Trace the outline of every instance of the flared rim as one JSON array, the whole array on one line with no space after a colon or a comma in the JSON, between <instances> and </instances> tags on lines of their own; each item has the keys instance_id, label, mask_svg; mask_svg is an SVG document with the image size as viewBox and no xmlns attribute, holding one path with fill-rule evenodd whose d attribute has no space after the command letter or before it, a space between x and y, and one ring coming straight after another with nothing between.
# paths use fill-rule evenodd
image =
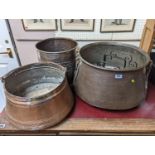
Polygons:
<instances>
[{"instance_id":1,"label":"flared rim","mask_svg":"<svg viewBox=\"0 0 155 155\"><path fill-rule=\"evenodd\" d=\"M34 63L30 64L20 67L17 68L11 71L4 77L3 77L5 93L7 94L8 99L12 99L12 98L18 102L16 104L22 105L25 106L23 105L28 105L32 106L39 103L38 102L38 101L42 102L49 99L53 97L51 94L53 93L57 94L57 93L62 90L60 89L62 85L65 85L66 75L66 68L65 68L62 66L52 62L42 63L38 62L40 63ZM20 72L22 72L28 70L39 68L41 67L46 67L56 69L64 75L63 80L61 82L55 89L48 92L46 94L40 95L36 97L19 96L17 95L13 94L7 90L6 85L5 79L6 79L13 74ZM28 104L28 102L33 102L33 104ZM22 104L21 103L22 101Z\"/></svg>"},{"instance_id":2,"label":"flared rim","mask_svg":"<svg viewBox=\"0 0 155 155\"><path fill-rule=\"evenodd\" d=\"M151 60L148 54L143 50L133 45L125 44L126 43L110 42L94 42L96 43L91 43L84 46L80 49L79 53L80 59L81 59L83 63L87 64L87 65L97 69L108 71L124 72L131 71L139 70L147 66L151 61ZM87 48L95 45L108 45L117 46L128 47L133 49L139 52L144 56L145 56L146 60L146 61L143 66L135 67L137 68L123 69L114 69L101 67L96 65L92 64L83 58L81 54L83 50L84 51Z\"/></svg>"},{"instance_id":3,"label":"flared rim","mask_svg":"<svg viewBox=\"0 0 155 155\"><path fill-rule=\"evenodd\" d=\"M72 51L76 49L78 45L77 41L74 40L70 38L60 37L52 37L54 38L49 38L38 42L38 44L37 42L35 46L38 51L39 49L39 52L50 53L54 53L55 54L68 52ZM73 42L75 45L74 47L67 50L53 51L46 51L39 48L38 46L45 41L49 41L50 40L64 40Z\"/></svg>"}]
</instances>

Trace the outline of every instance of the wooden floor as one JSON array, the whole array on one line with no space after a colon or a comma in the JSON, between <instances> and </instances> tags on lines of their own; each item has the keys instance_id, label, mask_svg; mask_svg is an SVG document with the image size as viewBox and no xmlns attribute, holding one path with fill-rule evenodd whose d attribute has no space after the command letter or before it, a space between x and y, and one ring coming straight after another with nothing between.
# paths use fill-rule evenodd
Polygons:
<instances>
[{"instance_id":1,"label":"wooden floor","mask_svg":"<svg viewBox=\"0 0 155 155\"><path fill-rule=\"evenodd\" d=\"M3 115L0 115L0 135L155 135L155 119L103 119L99 118L95 119L91 118L83 119L85 118L72 118L68 119L65 121L54 127L49 128L44 130L36 131L27 131L18 129L11 125L6 118L5 114L1 114Z\"/></svg>"}]
</instances>

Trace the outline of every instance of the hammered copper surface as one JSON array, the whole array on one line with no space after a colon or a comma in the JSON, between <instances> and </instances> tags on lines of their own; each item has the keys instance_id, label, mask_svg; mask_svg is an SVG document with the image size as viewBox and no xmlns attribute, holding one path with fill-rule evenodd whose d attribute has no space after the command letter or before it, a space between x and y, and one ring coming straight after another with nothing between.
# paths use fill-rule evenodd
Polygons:
<instances>
[{"instance_id":1,"label":"hammered copper surface","mask_svg":"<svg viewBox=\"0 0 155 155\"><path fill-rule=\"evenodd\" d=\"M47 39L37 43L36 46L38 54L39 61L44 62L54 62L59 64L65 67L67 67L67 76L70 84L71 82L72 84L74 74L75 66L75 59L76 55L75 50L76 52L77 43L76 41L68 38L51 38Z\"/></svg>"},{"instance_id":2,"label":"hammered copper surface","mask_svg":"<svg viewBox=\"0 0 155 155\"><path fill-rule=\"evenodd\" d=\"M36 63L32 64L18 68L10 72L4 79L5 95L6 93L7 102L5 110L8 118L10 122L20 129L35 130L42 129L56 124L63 120L68 114L71 110L74 102L74 98L67 81L66 74L66 69L59 65L52 63Z\"/></svg>"},{"instance_id":3,"label":"hammered copper surface","mask_svg":"<svg viewBox=\"0 0 155 155\"><path fill-rule=\"evenodd\" d=\"M134 46L123 44L111 42L100 42L98 43L94 43L84 46L80 51L80 60L74 81L75 89L76 92L79 97L91 105L96 107L108 109L113 110L123 110L130 109L137 106L145 100L146 93L147 89L147 85L149 69L150 59L148 55L138 48Z\"/></svg>"}]
</instances>

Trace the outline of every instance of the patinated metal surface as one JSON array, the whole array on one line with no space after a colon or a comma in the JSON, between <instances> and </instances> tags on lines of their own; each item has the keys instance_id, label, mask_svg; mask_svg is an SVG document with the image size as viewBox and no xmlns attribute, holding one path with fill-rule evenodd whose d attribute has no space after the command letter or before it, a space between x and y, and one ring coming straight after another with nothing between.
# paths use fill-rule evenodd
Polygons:
<instances>
[{"instance_id":1,"label":"patinated metal surface","mask_svg":"<svg viewBox=\"0 0 155 155\"><path fill-rule=\"evenodd\" d=\"M7 102L6 106L5 111L10 122L20 129L35 130L42 129L56 124L63 120L68 114L71 110L74 102L74 98L67 81L66 74L66 69L58 64L50 63L36 63L32 64L18 68L12 71L7 75L3 78Z\"/></svg>"},{"instance_id":2,"label":"patinated metal surface","mask_svg":"<svg viewBox=\"0 0 155 155\"><path fill-rule=\"evenodd\" d=\"M76 92L79 97L91 105L101 108L116 110L124 110L129 109L135 107L144 101L146 94L147 90L147 86L148 76L150 68L150 59L148 55L138 48L134 46L123 44L111 42L100 42L94 43L84 46L79 52L80 56L80 60L74 81L75 89Z\"/></svg>"},{"instance_id":3,"label":"patinated metal surface","mask_svg":"<svg viewBox=\"0 0 155 155\"><path fill-rule=\"evenodd\" d=\"M67 68L67 76L70 84L71 82L72 84L74 74L75 66L75 59L76 55L75 50L76 52L77 43L76 41L68 38L51 38L47 39L37 43L36 46L38 53L38 55L39 61L44 62L54 62L59 64Z\"/></svg>"}]
</instances>

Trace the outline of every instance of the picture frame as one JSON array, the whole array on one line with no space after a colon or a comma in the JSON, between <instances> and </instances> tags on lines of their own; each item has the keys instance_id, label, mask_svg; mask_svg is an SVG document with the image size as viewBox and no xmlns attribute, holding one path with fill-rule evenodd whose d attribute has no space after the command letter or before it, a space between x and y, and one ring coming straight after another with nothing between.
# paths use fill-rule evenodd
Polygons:
<instances>
[{"instance_id":1,"label":"picture frame","mask_svg":"<svg viewBox=\"0 0 155 155\"><path fill-rule=\"evenodd\" d=\"M61 19L60 22L60 27L62 31L94 31L95 20L93 19Z\"/></svg>"},{"instance_id":2,"label":"picture frame","mask_svg":"<svg viewBox=\"0 0 155 155\"><path fill-rule=\"evenodd\" d=\"M136 20L134 19L101 19L100 32L132 32L134 31L135 23Z\"/></svg>"},{"instance_id":3,"label":"picture frame","mask_svg":"<svg viewBox=\"0 0 155 155\"><path fill-rule=\"evenodd\" d=\"M55 19L22 19L22 24L25 31L53 31L57 30L57 20Z\"/></svg>"}]
</instances>

